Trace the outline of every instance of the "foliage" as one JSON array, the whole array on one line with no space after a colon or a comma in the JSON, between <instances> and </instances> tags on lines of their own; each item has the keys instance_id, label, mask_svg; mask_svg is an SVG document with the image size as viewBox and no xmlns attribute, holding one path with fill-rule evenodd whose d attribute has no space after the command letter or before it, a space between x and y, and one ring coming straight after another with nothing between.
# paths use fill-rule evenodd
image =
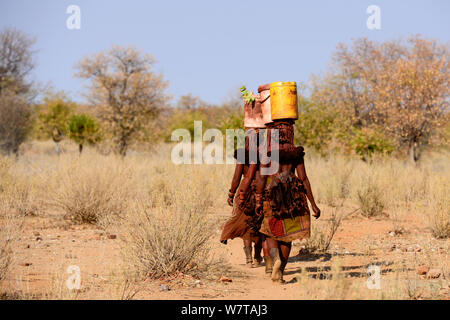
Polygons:
<instances>
[{"instance_id":1,"label":"foliage","mask_svg":"<svg viewBox=\"0 0 450 320\"><path fill-rule=\"evenodd\" d=\"M326 105L317 103L309 99L299 97L299 118L295 125L295 142L302 145L313 148L322 155L327 154L333 148L332 143L344 135L345 130L344 123L341 121L336 109L331 108Z\"/></svg>"},{"instance_id":2,"label":"foliage","mask_svg":"<svg viewBox=\"0 0 450 320\"><path fill-rule=\"evenodd\" d=\"M242 86L240 89L241 94L243 99L248 103L250 103L254 101L255 100L252 90L250 93L245 86Z\"/></svg>"},{"instance_id":3,"label":"foliage","mask_svg":"<svg viewBox=\"0 0 450 320\"><path fill-rule=\"evenodd\" d=\"M360 157L361 159L365 161L371 158L375 153L386 154L391 154L394 149L394 145L387 139L383 133L369 128L363 128L359 129L353 129L354 136L351 143L355 151Z\"/></svg>"},{"instance_id":4,"label":"foliage","mask_svg":"<svg viewBox=\"0 0 450 320\"><path fill-rule=\"evenodd\" d=\"M34 69L33 54L32 47L34 43L34 39L14 28L7 28L0 32L0 151L7 153L13 152L17 155L19 147L24 141L31 128L31 112L29 109L29 104L35 97L35 93L33 88L34 84L29 78L29 73Z\"/></svg>"},{"instance_id":5,"label":"foliage","mask_svg":"<svg viewBox=\"0 0 450 320\"><path fill-rule=\"evenodd\" d=\"M31 128L32 124L31 120L32 114L30 108L25 99L9 90L3 90L0 94L0 151L4 153L9 153L11 152L17 155L20 146L25 140L27 135Z\"/></svg>"},{"instance_id":6,"label":"foliage","mask_svg":"<svg viewBox=\"0 0 450 320\"><path fill-rule=\"evenodd\" d=\"M100 129L98 121L94 118L86 114L82 114L78 115L72 115L68 120L68 126L69 138L76 142L79 146L81 154L83 146L85 143L94 144L100 140L99 129Z\"/></svg>"},{"instance_id":7,"label":"foliage","mask_svg":"<svg viewBox=\"0 0 450 320\"><path fill-rule=\"evenodd\" d=\"M64 135L68 135L68 120L76 109L77 105L69 100L64 93L60 92L55 94L50 94L44 98L44 102L41 104L36 106L36 111L38 116L35 130L38 138L46 138L51 137L55 143L62 141Z\"/></svg>"},{"instance_id":8,"label":"foliage","mask_svg":"<svg viewBox=\"0 0 450 320\"><path fill-rule=\"evenodd\" d=\"M355 40L350 48L343 44L339 45L333 60L334 66L327 75L313 79L312 99L317 103L326 105L335 109L344 118L348 120L350 127L358 128L367 127L375 128L385 132L394 141L397 146L410 153L411 159L417 162L423 149L448 121L449 95L450 91L449 78L449 54L448 47L433 40L426 40L414 36L405 43L400 41L389 41L377 43L364 38Z\"/></svg>"},{"instance_id":9,"label":"foliage","mask_svg":"<svg viewBox=\"0 0 450 320\"><path fill-rule=\"evenodd\" d=\"M33 54L32 47L35 42L35 40L22 32L14 28L5 28L0 34L0 93L7 89L17 95L26 96L29 103L33 96L33 82L28 79L29 74L34 68Z\"/></svg>"},{"instance_id":10,"label":"foliage","mask_svg":"<svg viewBox=\"0 0 450 320\"><path fill-rule=\"evenodd\" d=\"M109 51L87 56L77 65L77 76L84 79L90 80L90 88L89 97L92 104L98 107L100 117L106 130L110 132L116 144L119 154L125 156L129 145L145 133L145 129L150 120L154 119L165 105L168 98L164 92L168 84L163 78L152 71L154 60L150 55L144 54L132 47L124 48L114 45Z\"/></svg>"}]
</instances>

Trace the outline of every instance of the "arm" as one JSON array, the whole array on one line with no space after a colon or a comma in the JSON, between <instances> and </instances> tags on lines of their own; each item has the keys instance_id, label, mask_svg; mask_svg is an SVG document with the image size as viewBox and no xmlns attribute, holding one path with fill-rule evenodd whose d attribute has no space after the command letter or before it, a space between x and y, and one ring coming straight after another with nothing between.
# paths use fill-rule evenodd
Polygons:
<instances>
[{"instance_id":1,"label":"arm","mask_svg":"<svg viewBox=\"0 0 450 320\"><path fill-rule=\"evenodd\" d=\"M245 196L247 191L249 188L251 183L255 176L257 169L258 165L256 164L250 164L249 168L246 175L244 177L242 181L241 186L239 192L239 202L241 203L245 200Z\"/></svg>"},{"instance_id":2,"label":"arm","mask_svg":"<svg viewBox=\"0 0 450 320\"><path fill-rule=\"evenodd\" d=\"M234 175L233 176L231 185L228 196L228 200L227 201L230 206L233 206L233 201L236 190L240 182L243 171L244 164L237 163L235 167Z\"/></svg>"},{"instance_id":3,"label":"arm","mask_svg":"<svg viewBox=\"0 0 450 320\"><path fill-rule=\"evenodd\" d=\"M311 205L314 212L313 216L317 218L316 219L320 217L321 212L319 208L317 206L314 199L309 180L307 176L305 166L303 162L299 164L298 164L296 168L298 176L303 183L304 186L306 190L308 200L309 200Z\"/></svg>"}]
</instances>

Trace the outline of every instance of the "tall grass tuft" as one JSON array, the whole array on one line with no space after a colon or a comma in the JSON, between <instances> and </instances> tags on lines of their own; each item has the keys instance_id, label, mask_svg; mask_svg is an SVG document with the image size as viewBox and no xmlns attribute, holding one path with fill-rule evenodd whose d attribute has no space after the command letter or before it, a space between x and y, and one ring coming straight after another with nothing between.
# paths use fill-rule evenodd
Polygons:
<instances>
[{"instance_id":1,"label":"tall grass tuft","mask_svg":"<svg viewBox=\"0 0 450 320\"><path fill-rule=\"evenodd\" d=\"M104 227L122 218L135 195L134 191L133 176L129 166L121 163L116 159L98 159L93 163L86 159L82 158L70 162L63 167L54 178L56 184L52 198L50 201L55 207L62 210L67 218L71 220L75 223L87 223L94 224Z\"/></svg>"},{"instance_id":2,"label":"tall grass tuft","mask_svg":"<svg viewBox=\"0 0 450 320\"><path fill-rule=\"evenodd\" d=\"M441 176L432 181L430 188L430 194L427 200L427 208L426 210L428 214L429 226L431 230L434 237L442 239L450 238L450 198L448 195L448 191L450 188L450 184L448 180L444 180Z\"/></svg>"},{"instance_id":3,"label":"tall grass tuft","mask_svg":"<svg viewBox=\"0 0 450 320\"><path fill-rule=\"evenodd\" d=\"M357 191L358 198L358 202L362 215L369 218L381 215L386 206L384 201L383 194L380 189L380 188L372 179L368 179L366 183L362 186L360 190Z\"/></svg>"},{"instance_id":4,"label":"tall grass tuft","mask_svg":"<svg viewBox=\"0 0 450 320\"><path fill-rule=\"evenodd\" d=\"M184 273L196 273L201 272L202 265L208 255L209 250L208 241L212 233L212 229L206 217L204 207L194 204L187 204L183 206L177 206L169 208L154 208L144 205L140 205L135 209L130 218L129 229L129 239L125 242L124 252L126 261L132 264L137 274L142 277L158 278L175 274L179 272Z\"/></svg>"}]
</instances>

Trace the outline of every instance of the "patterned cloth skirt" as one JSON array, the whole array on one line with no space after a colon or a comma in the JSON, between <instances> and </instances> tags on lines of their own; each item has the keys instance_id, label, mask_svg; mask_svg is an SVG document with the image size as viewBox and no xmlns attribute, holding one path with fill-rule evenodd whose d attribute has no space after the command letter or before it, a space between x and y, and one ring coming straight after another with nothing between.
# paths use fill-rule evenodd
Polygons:
<instances>
[{"instance_id":1,"label":"patterned cloth skirt","mask_svg":"<svg viewBox=\"0 0 450 320\"><path fill-rule=\"evenodd\" d=\"M237 205L239 193L236 193L233 203L233 208L232 215L228 221L224 224L221 235L220 241L237 238L238 236L244 240L249 240L257 242L260 236L258 233L251 230L248 224L249 219L251 219L251 216L244 213L245 208L242 208Z\"/></svg>"},{"instance_id":2,"label":"patterned cloth skirt","mask_svg":"<svg viewBox=\"0 0 450 320\"><path fill-rule=\"evenodd\" d=\"M291 171L277 174L268 178L264 198L263 206L264 218L259 232L279 241L290 242L297 239L301 240L310 237L310 213L307 202L306 192L300 179Z\"/></svg>"}]
</instances>

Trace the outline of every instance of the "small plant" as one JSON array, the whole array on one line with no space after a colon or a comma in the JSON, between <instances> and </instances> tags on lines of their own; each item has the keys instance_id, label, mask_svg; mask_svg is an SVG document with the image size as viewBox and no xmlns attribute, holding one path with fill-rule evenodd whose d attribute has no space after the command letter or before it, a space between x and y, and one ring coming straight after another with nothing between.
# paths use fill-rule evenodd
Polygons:
<instances>
[{"instance_id":1,"label":"small plant","mask_svg":"<svg viewBox=\"0 0 450 320\"><path fill-rule=\"evenodd\" d=\"M241 95L243 98L247 103L251 103L251 102L255 101L255 99L252 91L249 92L245 86L242 86L240 89Z\"/></svg>"},{"instance_id":2,"label":"small plant","mask_svg":"<svg viewBox=\"0 0 450 320\"><path fill-rule=\"evenodd\" d=\"M369 218L380 215L383 211L385 207L383 196L380 189L377 184L376 184L370 180L362 187L362 189L357 191L357 197L362 215Z\"/></svg>"},{"instance_id":3,"label":"small plant","mask_svg":"<svg viewBox=\"0 0 450 320\"><path fill-rule=\"evenodd\" d=\"M336 233L342 221L343 215L340 211L341 207L334 207L331 216L326 225L321 227L316 227L314 223L312 230L311 238L307 239L306 244L306 248L308 252L327 252Z\"/></svg>"}]
</instances>

